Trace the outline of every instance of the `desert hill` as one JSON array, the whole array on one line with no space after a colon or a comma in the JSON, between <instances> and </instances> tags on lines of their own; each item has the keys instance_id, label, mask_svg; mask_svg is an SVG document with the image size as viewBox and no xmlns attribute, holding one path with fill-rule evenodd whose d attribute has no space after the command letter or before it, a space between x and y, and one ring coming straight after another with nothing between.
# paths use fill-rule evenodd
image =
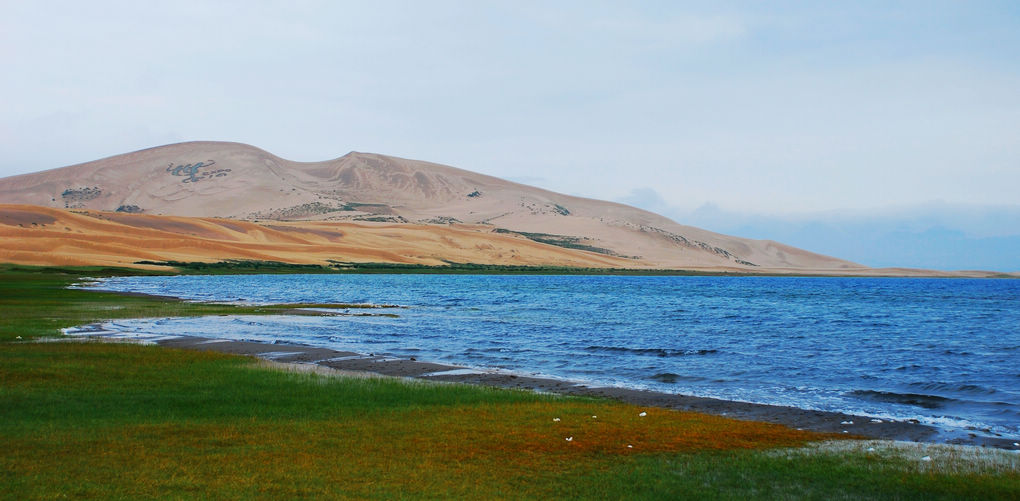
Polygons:
<instances>
[{"instance_id":1,"label":"desert hill","mask_svg":"<svg viewBox=\"0 0 1020 501\"><path fill-rule=\"evenodd\" d=\"M629 260L539 243L514 234L501 234L461 225L422 225L308 221L258 223L228 219L163 216L0 204L0 263L42 265L134 267L140 261L213 262L227 260L266 261L306 264L353 263L387 263L443 265L447 262L533 266L596 267L623 267Z\"/></svg>"},{"instance_id":2,"label":"desert hill","mask_svg":"<svg viewBox=\"0 0 1020 501\"><path fill-rule=\"evenodd\" d=\"M309 163L288 161L249 145L220 142L189 142L158 147L52 170L0 179L0 203L133 214L223 218L244 221L319 221L324 228L334 223L411 227L425 225L429 232L464 224L474 232L500 234L550 246L599 254L609 266L716 269L755 271L864 271L867 267L773 242L727 236L680 224L653 213L620 204L568 196L448 166L369 153L353 152L333 160Z\"/></svg>"}]
</instances>

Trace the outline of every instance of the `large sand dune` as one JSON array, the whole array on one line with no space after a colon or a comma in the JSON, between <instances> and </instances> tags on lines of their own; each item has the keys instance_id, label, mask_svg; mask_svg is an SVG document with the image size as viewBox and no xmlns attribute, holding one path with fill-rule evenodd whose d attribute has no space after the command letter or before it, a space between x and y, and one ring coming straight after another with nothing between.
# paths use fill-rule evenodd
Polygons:
<instances>
[{"instance_id":1,"label":"large sand dune","mask_svg":"<svg viewBox=\"0 0 1020 501\"><path fill-rule=\"evenodd\" d=\"M4 237L1 261L73 264L127 264L136 260L188 260L257 259L314 264L328 260L436 264L447 261L476 263L682 269L759 272L845 274L916 274L914 270L879 270L770 241L738 238L683 225L656 214L621 204L569 196L447 166L374 154L352 152L334 160L310 163L292 162L245 144L219 142L191 142L153 148L52 170L0 179L0 203L42 206L34 208L6 206L0 231Z\"/></svg>"},{"instance_id":2,"label":"large sand dune","mask_svg":"<svg viewBox=\"0 0 1020 501\"><path fill-rule=\"evenodd\" d=\"M160 215L227 218L252 221L387 222L406 226L406 231L443 233L437 225L456 223L484 226L496 231L515 232L537 241L604 254L605 264L673 268L719 268L752 271L777 269L828 270L847 272L866 269L860 265L771 242L727 236L676 223L656 214L619 204L564 195L442 165L374 154L350 153L335 160L313 163L290 162L248 145L217 142L192 142L159 147L48 171L0 179L0 202L7 203ZM448 259L456 259L456 249L450 247ZM434 224L425 229L412 224Z\"/></svg>"}]
</instances>

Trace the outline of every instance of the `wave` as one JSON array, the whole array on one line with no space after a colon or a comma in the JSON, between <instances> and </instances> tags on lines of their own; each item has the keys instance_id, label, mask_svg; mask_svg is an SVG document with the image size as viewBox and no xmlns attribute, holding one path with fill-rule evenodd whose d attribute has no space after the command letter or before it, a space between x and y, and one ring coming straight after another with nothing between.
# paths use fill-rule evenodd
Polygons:
<instances>
[{"instance_id":1,"label":"wave","mask_svg":"<svg viewBox=\"0 0 1020 501\"><path fill-rule=\"evenodd\" d=\"M918 382L909 384L909 386L923 390L928 391L948 392L975 395L990 395L999 393L997 389L974 384L949 383L943 382Z\"/></svg>"},{"instance_id":2,"label":"wave","mask_svg":"<svg viewBox=\"0 0 1020 501\"><path fill-rule=\"evenodd\" d=\"M686 376L669 372L664 372L662 373L658 373L648 377L647 379L663 383L674 384L683 381L690 382L705 381L705 378L694 376Z\"/></svg>"},{"instance_id":3,"label":"wave","mask_svg":"<svg viewBox=\"0 0 1020 501\"><path fill-rule=\"evenodd\" d=\"M690 356L705 355L717 353L716 349L704 349L692 350L676 349L654 348L635 348L591 345L584 349L590 352L599 352L622 353L637 355L664 357L673 357Z\"/></svg>"},{"instance_id":4,"label":"wave","mask_svg":"<svg viewBox=\"0 0 1020 501\"><path fill-rule=\"evenodd\" d=\"M930 409L942 408L949 402L956 401L955 399L934 395L914 393L901 393L871 390L855 390L848 393L848 395L866 400L910 405Z\"/></svg>"}]
</instances>

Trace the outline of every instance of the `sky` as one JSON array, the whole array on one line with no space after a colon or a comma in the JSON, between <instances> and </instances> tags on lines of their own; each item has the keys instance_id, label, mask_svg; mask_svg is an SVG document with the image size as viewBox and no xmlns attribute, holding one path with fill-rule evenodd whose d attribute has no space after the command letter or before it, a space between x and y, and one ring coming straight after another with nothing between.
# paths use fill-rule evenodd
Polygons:
<instances>
[{"instance_id":1,"label":"sky","mask_svg":"<svg viewBox=\"0 0 1020 501\"><path fill-rule=\"evenodd\" d=\"M443 163L570 194L629 203L661 212L683 223L765 239L778 223L877 224L920 234L933 229L960 232L966 240L953 244L962 257L969 245L992 245L986 240L1020 235L1020 114L1020 2L804 2L554 1L192 2L0 1L0 177L32 172L190 139L246 142L291 160L317 161L365 151ZM863 255L867 265L912 265L927 261L889 262ZM940 266L982 267L965 259ZM1020 248L1008 242L1002 251L1020 256ZM995 264L1020 270L1020 260Z\"/></svg>"}]
</instances>

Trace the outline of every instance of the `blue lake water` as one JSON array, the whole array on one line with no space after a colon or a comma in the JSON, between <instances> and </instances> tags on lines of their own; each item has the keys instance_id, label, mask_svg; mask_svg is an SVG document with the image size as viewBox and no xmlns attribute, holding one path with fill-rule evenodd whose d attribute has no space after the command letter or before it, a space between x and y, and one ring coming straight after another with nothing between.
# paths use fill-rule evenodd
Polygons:
<instances>
[{"instance_id":1,"label":"blue lake water","mask_svg":"<svg viewBox=\"0 0 1020 501\"><path fill-rule=\"evenodd\" d=\"M1020 280L748 277L488 276L428 275L251 275L227 276L120 277L102 280L99 288L175 296L194 300L263 303L317 302L399 304L398 318L372 317L244 316L118 320L109 327L140 332L307 344L357 352L389 355L564 378L596 385L610 385L920 421L955 430L970 428L1020 438Z\"/></svg>"}]
</instances>

